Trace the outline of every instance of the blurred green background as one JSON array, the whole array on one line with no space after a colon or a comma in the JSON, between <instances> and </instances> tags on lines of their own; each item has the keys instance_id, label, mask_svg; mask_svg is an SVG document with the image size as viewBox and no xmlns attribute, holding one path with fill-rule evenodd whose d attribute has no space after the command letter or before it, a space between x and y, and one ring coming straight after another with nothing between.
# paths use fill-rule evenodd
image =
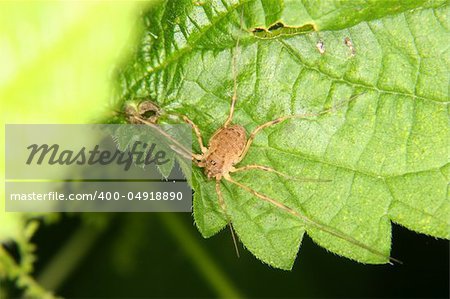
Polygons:
<instances>
[{"instance_id":1,"label":"blurred green background","mask_svg":"<svg viewBox=\"0 0 450 299\"><path fill-rule=\"evenodd\" d=\"M393 248L392 255L402 259L405 265L363 265L331 254L313 243L308 237L303 240L301 252L292 272L273 269L257 260L247 251L241 248L241 258L236 257L229 231L223 231L216 237L206 240L201 237L192 222L192 216L188 214L144 214L135 213L116 215L106 231L97 237L85 259L77 265L75 270L62 285L58 294L71 298L97 297L102 298L138 298L169 297L184 298L215 297L219 296L228 298L238 296L254 298L448 298L448 242L416 234L398 226L393 226ZM39 256L38 269L45 269L47 261L70 239L69 232L76 232L81 224L80 219L67 217L60 224L45 228L36 235Z\"/></svg>"},{"instance_id":2,"label":"blurred green background","mask_svg":"<svg viewBox=\"0 0 450 299\"><path fill-rule=\"evenodd\" d=\"M308 237L303 240L301 253L291 273L273 269L257 260L246 249L241 249L241 258L236 257L228 230L209 240L202 239L194 224L191 214L149 213L38 215L5 213L2 208L0 212L0 240L3 251L9 255L0 259L0 298L12 298L21 296L23 291L19 277L29 271L39 285L65 298L140 298L163 297L195 298L200 297L289 297L320 298L350 297L407 298L446 298L449 294L449 247L447 241L416 234L393 224L393 256L402 260L404 265L362 265L334 255L317 246ZM111 76L116 66L124 62L139 31L137 25L140 12L153 3L148 2L1 2L0 7L0 109L3 123L85 123L104 118L113 89ZM34 270L19 266L14 268L7 264L12 261L19 265L25 261L34 265ZM1 175L4 182L4 146L2 146ZM34 235L28 233L34 223L41 224ZM33 263L30 242L36 244L34 255L38 259ZM0 134L4 141L4 125ZM0 196L3 206L4 191Z\"/></svg>"}]
</instances>

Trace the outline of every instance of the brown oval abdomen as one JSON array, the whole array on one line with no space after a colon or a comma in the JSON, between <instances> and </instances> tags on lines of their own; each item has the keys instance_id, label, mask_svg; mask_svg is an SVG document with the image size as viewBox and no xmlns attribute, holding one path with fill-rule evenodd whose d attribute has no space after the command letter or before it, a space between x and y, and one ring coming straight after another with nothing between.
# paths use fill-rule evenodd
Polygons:
<instances>
[{"instance_id":1,"label":"brown oval abdomen","mask_svg":"<svg viewBox=\"0 0 450 299\"><path fill-rule=\"evenodd\" d=\"M246 136L246 132L244 128L238 125L234 125L230 127L219 129L210 140L208 147L208 151L205 158L205 170L209 178L210 177L214 177L219 174L228 173L233 164L237 162L244 149L247 140Z\"/></svg>"}]
</instances>

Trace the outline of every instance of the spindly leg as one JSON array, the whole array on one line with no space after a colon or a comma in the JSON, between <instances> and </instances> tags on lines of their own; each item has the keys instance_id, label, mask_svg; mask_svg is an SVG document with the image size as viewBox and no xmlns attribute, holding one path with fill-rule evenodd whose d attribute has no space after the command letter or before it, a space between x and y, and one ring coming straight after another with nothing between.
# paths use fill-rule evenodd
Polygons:
<instances>
[{"instance_id":1,"label":"spindly leg","mask_svg":"<svg viewBox=\"0 0 450 299\"><path fill-rule=\"evenodd\" d=\"M239 257L240 256L239 251L237 244L236 238L234 232L229 216L227 213L226 207L222 194L220 187L220 180L216 180L216 192L218 196L219 205L224 213L227 220L227 223L230 229L231 234L233 241L237 256Z\"/></svg>"},{"instance_id":2,"label":"spindly leg","mask_svg":"<svg viewBox=\"0 0 450 299\"><path fill-rule=\"evenodd\" d=\"M178 146L170 145L170 147L173 151L182 156L186 159L188 160L192 160L192 162L198 166L199 166L199 162L203 157L202 155L196 154L191 154L191 156L188 155L177 147Z\"/></svg>"},{"instance_id":3,"label":"spindly leg","mask_svg":"<svg viewBox=\"0 0 450 299\"><path fill-rule=\"evenodd\" d=\"M306 216L301 214L289 207L268 196L261 193L245 185L234 180L227 174L224 179L244 190L250 193L260 199L267 202L288 213L296 217L302 221L308 226L312 226L329 234L339 238L366 250L374 254L387 259L392 262L396 262L401 264L402 262L398 260L388 256L377 250L372 248L369 246L338 230L320 222L313 220Z\"/></svg>"},{"instance_id":4,"label":"spindly leg","mask_svg":"<svg viewBox=\"0 0 450 299\"><path fill-rule=\"evenodd\" d=\"M234 113L235 105L237 98L237 85L236 78L234 78L234 81L233 86L234 84L233 90L233 94L231 103L230 107L230 111L228 116L224 124L223 125L224 128L228 127L228 126L231 122L233 118ZM235 73L234 68L233 66L233 73ZM234 59L232 60L234 61ZM234 62L232 63L234 64ZM235 76L234 74L233 76Z\"/></svg>"},{"instance_id":5,"label":"spindly leg","mask_svg":"<svg viewBox=\"0 0 450 299\"><path fill-rule=\"evenodd\" d=\"M182 116L183 120L190 125L193 129L196 135L198 143L203 154L207 152L207 148L204 146L201 133L197 125L186 116Z\"/></svg>"},{"instance_id":6,"label":"spindly leg","mask_svg":"<svg viewBox=\"0 0 450 299\"><path fill-rule=\"evenodd\" d=\"M230 124L233 118L234 111L237 98L237 54L239 47L239 43L240 39L239 34L236 41L235 52L237 52L233 54L232 60L232 64L233 84L233 94L231 103L230 107L230 111L228 116L223 126L225 129ZM242 30L242 17L241 15L240 24Z\"/></svg>"},{"instance_id":7,"label":"spindly leg","mask_svg":"<svg viewBox=\"0 0 450 299\"><path fill-rule=\"evenodd\" d=\"M331 180L324 179L306 178L298 178L287 175L274 169L273 168L261 165L251 164L252 165L248 165L236 168L234 167L231 168L230 172L234 172L245 171L254 169L261 170L268 172L271 172L276 174L287 179L296 180L294 181L311 182L331 182Z\"/></svg>"},{"instance_id":8,"label":"spindly leg","mask_svg":"<svg viewBox=\"0 0 450 299\"><path fill-rule=\"evenodd\" d=\"M154 129L173 143L174 144L169 146L175 151L185 157L189 157L192 156L192 158L198 160L198 157L201 157L201 155L192 154L190 150L189 150L183 145L179 143L176 139L166 132L160 127L157 125L142 118L137 116L133 116L133 118L142 123Z\"/></svg>"},{"instance_id":9,"label":"spindly leg","mask_svg":"<svg viewBox=\"0 0 450 299\"><path fill-rule=\"evenodd\" d=\"M239 158L239 159L236 163L240 162L244 158L250 147L257 134L262 130L266 128L280 123L285 121L289 119L299 119L313 117L317 117L328 113L335 110L344 104L348 103L362 94L357 94L359 95L352 96L349 100L341 102L341 103L330 108L322 111L318 113L309 113L294 115L289 115L277 118L271 121L265 123L259 126L252 131L248 139L245 147Z\"/></svg>"}]
</instances>

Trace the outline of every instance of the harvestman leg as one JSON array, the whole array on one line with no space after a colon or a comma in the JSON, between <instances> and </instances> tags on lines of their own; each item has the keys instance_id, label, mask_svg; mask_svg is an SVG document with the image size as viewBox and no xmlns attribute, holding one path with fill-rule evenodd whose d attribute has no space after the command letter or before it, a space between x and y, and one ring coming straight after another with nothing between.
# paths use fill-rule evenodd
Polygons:
<instances>
[{"instance_id":1,"label":"harvestman leg","mask_svg":"<svg viewBox=\"0 0 450 299\"><path fill-rule=\"evenodd\" d=\"M235 107L236 102L237 98L237 87L235 65L234 67L235 62L235 58L233 58L233 72L234 76L233 89L233 94L231 103L230 107L230 111L228 116L225 122L222 127L226 128L231 122L233 118Z\"/></svg>"},{"instance_id":2,"label":"harvestman leg","mask_svg":"<svg viewBox=\"0 0 450 299\"><path fill-rule=\"evenodd\" d=\"M245 171L254 169L261 170L268 172L271 172L276 174L287 179L306 182L331 182L331 180L327 180L310 178L298 178L287 175L272 168L267 166L254 164L244 166L235 168L234 166L230 171L231 173Z\"/></svg>"},{"instance_id":3,"label":"harvestman leg","mask_svg":"<svg viewBox=\"0 0 450 299\"><path fill-rule=\"evenodd\" d=\"M237 53L234 54L232 58L232 63L233 83L233 94L231 103L230 107L230 111L228 116L223 126L222 127L226 128L231 122L233 118L237 96L237 73L236 69L237 59ZM236 42L236 47L235 45L236 52L239 47L239 43L240 39L238 34L238 36ZM241 18L241 28L242 26L242 16Z\"/></svg>"},{"instance_id":4,"label":"harvestman leg","mask_svg":"<svg viewBox=\"0 0 450 299\"><path fill-rule=\"evenodd\" d=\"M216 191L218 198L219 204L221 208L225 215L227 222L228 226L229 226L234 245L236 253L238 257L240 256L239 251L237 244L236 238L234 232L229 215L228 215L225 202L220 188L220 180L217 180L216 178L216 185L215 183Z\"/></svg>"},{"instance_id":5,"label":"harvestman leg","mask_svg":"<svg viewBox=\"0 0 450 299\"><path fill-rule=\"evenodd\" d=\"M237 73L236 69L237 59L237 54L232 56L232 62L233 84L233 93L230 108L229 114L227 118L221 128L226 128L232 121L234 113L236 101L237 101ZM190 124L193 128L195 132L200 146L202 151L202 153L206 153L207 149L203 144L202 139L201 133L197 125L193 122L187 117L183 116L184 121ZM236 52L239 47L240 38L238 34L236 41L236 47L235 45ZM242 27L242 15L241 17L241 29Z\"/></svg>"},{"instance_id":6,"label":"harvestman leg","mask_svg":"<svg viewBox=\"0 0 450 299\"><path fill-rule=\"evenodd\" d=\"M237 73L236 69L237 59L237 54L232 56L232 62L233 84L233 93L230 107L230 111L228 116L226 120L222 126L222 128L227 128L233 119L234 112L237 99ZM237 256L240 256L235 235L234 232L229 215L228 215L225 203L222 194L220 187L220 180L216 180L216 192L218 196L219 205L220 205L227 219L228 226L229 226L233 241ZM239 35L238 35L235 48L236 52L239 47L239 43L240 39ZM242 29L242 15L240 21L241 23L240 25ZM200 132L196 135L199 136ZM197 137L200 139L202 137ZM216 131L219 132L219 130ZM212 138L215 136L211 137Z\"/></svg>"},{"instance_id":7,"label":"harvestman leg","mask_svg":"<svg viewBox=\"0 0 450 299\"><path fill-rule=\"evenodd\" d=\"M336 230L328 226L317 221L311 219L306 216L301 214L289 207L249 187L232 179L229 175L225 175L224 179L244 190L252 194L258 198L271 204L302 220L306 224L312 226L328 233L334 236L347 241L368 251L376 255L389 259L390 263L394 262L402 264L402 262L394 258L387 256L381 252L372 248L348 235L336 229Z\"/></svg>"},{"instance_id":8,"label":"harvestman leg","mask_svg":"<svg viewBox=\"0 0 450 299\"><path fill-rule=\"evenodd\" d=\"M229 125L232 121L234 113L236 101L237 101L237 85L236 62L236 55L233 55L232 70L233 68L233 93L229 114L226 120L222 126L222 128L225 128L229 126ZM200 147L203 154L207 152L207 148L204 145L202 139L201 133L197 125L191 120L186 116L182 116L183 120L187 123L191 125L191 126L194 130ZM238 47L239 43L239 36L237 39L236 47Z\"/></svg>"},{"instance_id":9,"label":"harvestman leg","mask_svg":"<svg viewBox=\"0 0 450 299\"><path fill-rule=\"evenodd\" d=\"M182 116L183 120L190 125L193 129L196 135L198 143L201 149L201 151L203 154L207 152L207 148L204 146L202 136L200 131L197 125L191 120L186 116Z\"/></svg>"},{"instance_id":10,"label":"harvestman leg","mask_svg":"<svg viewBox=\"0 0 450 299\"><path fill-rule=\"evenodd\" d=\"M176 146L170 146L171 148L179 154L187 158L187 157L192 156L193 159L197 159L197 155L191 154L191 152L187 149L174 138L169 134L160 128L159 126L140 117L134 116L135 119L149 126L157 131L162 135L172 142Z\"/></svg>"},{"instance_id":11,"label":"harvestman leg","mask_svg":"<svg viewBox=\"0 0 450 299\"><path fill-rule=\"evenodd\" d=\"M296 115L289 115L277 118L271 121L265 123L259 126L252 131L248 139L245 147L239 158L239 160L235 163L239 163L244 158L257 134L262 130L266 128L280 123L285 121L289 119L294 119L299 118L299 119L311 117L317 117L328 113L336 109L344 104L348 103L362 94L359 94L352 97L348 100L343 102L328 109L322 111L318 113L308 113Z\"/></svg>"},{"instance_id":12,"label":"harvestman leg","mask_svg":"<svg viewBox=\"0 0 450 299\"><path fill-rule=\"evenodd\" d=\"M218 201L220 206L222 210L225 215L231 234L236 253L239 258L240 255L236 238L231 222L229 215L228 215L226 206L220 187L220 180L216 180L215 188L218 197ZM202 136L200 131L197 125L186 116L183 116L183 120L190 125L193 129L195 133L200 147L203 154L207 153L207 148L204 146ZM193 154L193 156L197 161L201 161L203 159L203 155L199 155ZM230 115L232 115L232 111L230 111ZM235 96L234 99L235 102Z\"/></svg>"}]
</instances>

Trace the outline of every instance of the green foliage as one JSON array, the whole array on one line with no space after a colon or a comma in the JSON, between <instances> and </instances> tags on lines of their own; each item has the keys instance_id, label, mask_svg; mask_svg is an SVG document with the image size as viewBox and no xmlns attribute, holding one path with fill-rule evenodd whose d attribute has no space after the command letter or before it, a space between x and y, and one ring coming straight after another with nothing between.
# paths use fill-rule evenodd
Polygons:
<instances>
[{"instance_id":1,"label":"green foliage","mask_svg":"<svg viewBox=\"0 0 450 299\"><path fill-rule=\"evenodd\" d=\"M143 97L150 97L166 112L187 115L199 126L206 142L228 115L233 86L232 65L233 54L237 57L238 99L234 122L244 126L248 133L258 125L280 116L323 111L357 94L363 95L333 112L316 118L291 120L267 129L257 137L247 156L240 165L259 164L270 166L291 176L333 180L329 183L306 183L283 179L275 174L257 171L235 174L235 179L287 205L300 213L330 226L388 256L391 244L391 221L418 232L441 238L450 238L450 205L447 187L449 177L448 144L450 133L448 125L449 39L449 4L444 1L310 1L293 1L167 1L147 12L143 18L145 29L133 61L127 63L119 72L119 103ZM363 263L386 263L387 259L327 233L309 226L275 207L228 183L221 183L228 212L240 241L257 257L272 266L283 269L291 269L305 231L319 245L335 253ZM222 229L227 222L218 204L213 182L207 181L201 169L194 168L192 179L195 222L203 236L210 237ZM264 28L269 32L278 21L286 27L262 38L254 33L254 28ZM315 46L321 39L326 51L322 55ZM311 25L317 31L293 30ZM343 41L348 37L353 45L353 50ZM240 40L239 49L235 48L238 36Z\"/></svg>"},{"instance_id":2,"label":"green foliage","mask_svg":"<svg viewBox=\"0 0 450 299\"><path fill-rule=\"evenodd\" d=\"M135 21L138 3L122 3L118 4L93 2L89 3L71 2L64 3L50 2L7 2L0 3L0 35L2 39L0 43L0 101L1 105L0 114L4 123L80 123L91 122L103 110L105 100L111 88L107 78L120 56L127 40L132 41L130 33ZM34 246L30 241L39 221L54 221L57 217L56 213L41 215L26 213L8 213L4 211L4 192L0 197L0 287L5 279L15 281L18 287L22 289L26 298L54 298L51 294L43 289L33 278ZM16 244L20 255L17 262L4 249L2 244ZM0 175L3 182L6 177L3 158L0 162ZM0 130L0 140L5 140L4 124ZM0 298L6 298L5 290L0 288ZM4 158L4 145L1 145L0 150Z\"/></svg>"}]
</instances>

